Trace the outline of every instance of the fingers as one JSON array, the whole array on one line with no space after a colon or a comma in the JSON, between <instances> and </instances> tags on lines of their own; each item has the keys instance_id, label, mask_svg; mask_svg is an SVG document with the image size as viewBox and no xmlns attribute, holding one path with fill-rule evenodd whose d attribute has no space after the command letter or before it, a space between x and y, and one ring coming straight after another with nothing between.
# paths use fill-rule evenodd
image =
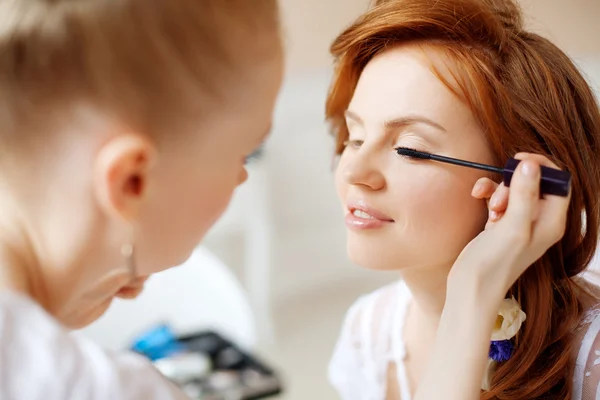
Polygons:
<instances>
[{"instance_id":1,"label":"fingers","mask_svg":"<svg viewBox=\"0 0 600 400\"><path fill-rule=\"evenodd\" d=\"M478 199L486 199L488 204L489 212L489 222L496 222L503 216L508 204L508 199L509 189L502 184L499 184L488 178L481 178L476 183L472 192L472 196Z\"/></svg>"},{"instance_id":2,"label":"fingers","mask_svg":"<svg viewBox=\"0 0 600 400\"><path fill-rule=\"evenodd\" d=\"M499 213L503 213L506 209L508 202L508 196L509 190L503 185L501 185L488 178L480 178L475 184L472 192L472 196L477 199L485 199L488 203L490 210Z\"/></svg>"},{"instance_id":3,"label":"fingers","mask_svg":"<svg viewBox=\"0 0 600 400\"><path fill-rule=\"evenodd\" d=\"M540 200L540 182L541 172L539 163L529 158L525 158L519 164L512 178L510 186L510 194L505 217L508 218L516 231L512 233L519 235L525 235L528 239L531 234L531 226L532 222L535 218L537 205Z\"/></svg>"},{"instance_id":4,"label":"fingers","mask_svg":"<svg viewBox=\"0 0 600 400\"><path fill-rule=\"evenodd\" d=\"M530 225L532 220L536 222L531 233L533 240L546 248L555 243L563 236L566 225L567 212L571 197L548 196L540 200L539 193L540 165L552 168L558 169L557 165L544 156L526 153L519 153L514 157L522 161L519 165L511 183L508 211L513 221L523 227L525 223ZM527 175L529 163L537 170L531 175Z\"/></svg>"},{"instance_id":5,"label":"fingers","mask_svg":"<svg viewBox=\"0 0 600 400\"><path fill-rule=\"evenodd\" d=\"M522 152L521 153L517 153L514 157L515 159L522 160L529 160L534 161L541 165L551 168L559 169L559 168L556 164L551 161L546 157L538 154L534 154Z\"/></svg>"},{"instance_id":6,"label":"fingers","mask_svg":"<svg viewBox=\"0 0 600 400\"><path fill-rule=\"evenodd\" d=\"M490 215L490 219L493 221L500 219L505 212L508 206L509 199L509 195L510 189L503 184L500 184L497 189L491 198L489 204Z\"/></svg>"},{"instance_id":7,"label":"fingers","mask_svg":"<svg viewBox=\"0 0 600 400\"><path fill-rule=\"evenodd\" d=\"M475 184L472 191L472 196L477 199L490 199L495 191L498 185L497 183L488 178L480 178Z\"/></svg>"}]
</instances>

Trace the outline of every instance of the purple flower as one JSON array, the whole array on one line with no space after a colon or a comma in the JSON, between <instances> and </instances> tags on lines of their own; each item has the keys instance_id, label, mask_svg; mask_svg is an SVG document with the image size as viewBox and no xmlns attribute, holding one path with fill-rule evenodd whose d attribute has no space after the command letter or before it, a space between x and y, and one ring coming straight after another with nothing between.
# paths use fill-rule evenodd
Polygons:
<instances>
[{"instance_id":1,"label":"purple flower","mask_svg":"<svg viewBox=\"0 0 600 400\"><path fill-rule=\"evenodd\" d=\"M503 340L501 341L492 341L490 347L489 354L489 358L497 362L504 362L510 359L513 353L513 349L514 349L512 341L508 340Z\"/></svg>"}]
</instances>

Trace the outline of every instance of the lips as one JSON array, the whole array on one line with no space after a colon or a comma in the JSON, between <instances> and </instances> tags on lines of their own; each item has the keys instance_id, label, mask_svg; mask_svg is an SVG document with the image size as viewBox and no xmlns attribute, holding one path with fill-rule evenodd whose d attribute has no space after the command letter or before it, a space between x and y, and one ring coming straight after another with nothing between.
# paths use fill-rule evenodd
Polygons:
<instances>
[{"instance_id":1,"label":"lips","mask_svg":"<svg viewBox=\"0 0 600 400\"><path fill-rule=\"evenodd\" d=\"M346 216L345 222L347 227L353 230L373 230L387 226L394 223L394 221L391 217L380 211L370 206L363 202L358 202L352 203L347 207L349 212Z\"/></svg>"},{"instance_id":2,"label":"lips","mask_svg":"<svg viewBox=\"0 0 600 400\"><path fill-rule=\"evenodd\" d=\"M348 211L357 218L361 218L367 220L378 220L384 222L395 222L392 218L384 213L374 208L369 206L363 202L358 202L348 205Z\"/></svg>"},{"instance_id":3,"label":"lips","mask_svg":"<svg viewBox=\"0 0 600 400\"><path fill-rule=\"evenodd\" d=\"M149 276L143 276L138 278L127 286L123 287L117 292L115 296L124 299L133 299L139 296L144 289L144 285Z\"/></svg>"}]
</instances>

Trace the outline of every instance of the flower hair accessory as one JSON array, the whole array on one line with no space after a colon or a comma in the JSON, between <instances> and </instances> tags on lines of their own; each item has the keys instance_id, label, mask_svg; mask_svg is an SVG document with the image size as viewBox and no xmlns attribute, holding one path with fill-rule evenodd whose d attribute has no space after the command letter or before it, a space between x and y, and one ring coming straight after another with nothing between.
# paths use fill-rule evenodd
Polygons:
<instances>
[{"instance_id":1,"label":"flower hair accessory","mask_svg":"<svg viewBox=\"0 0 600 400\"><path fill-rule=\"evenodd\" d=\"M498 313L495 326L492 335L489 353L489 357L483 379L481 388L486 391L490 389L492 377L495 371L497 364L509 360L512 356L514 349L512 339L517 333L526 319L526 314L522 311L518 302L513 298L503 300Z\"/></svg>"}]
</instances>

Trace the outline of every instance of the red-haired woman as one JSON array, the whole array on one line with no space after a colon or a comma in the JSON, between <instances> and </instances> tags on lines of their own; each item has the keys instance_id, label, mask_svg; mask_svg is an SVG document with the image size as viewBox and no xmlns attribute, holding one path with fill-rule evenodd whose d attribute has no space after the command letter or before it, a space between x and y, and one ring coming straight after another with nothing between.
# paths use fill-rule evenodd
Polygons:
<instances>
[{"instance_id":1,"label":"red-haired woman","mask_svg":"<svg viewBox=\"0 0 600 400\"><path fill-rule=\"evenodd\" d=\"M571 60L548 40L524 29L520 9L510 0L391 0L379 2L337 38L331 49L336 61L336 70L327 104L327 115L335 134L339 159L336 176L337 190L347 214L349 256L356 264L376 270L399 270L402 281L359 299L349 311L330 366L330 379L345 400L390 399L586 399L600 399L600 360L595 352L600 346L600 309L596 288L578 277L594 254L598 240L600 185L600 112L594 94ZM466 168L399 156L395 150L400 147L499 166L512 157L522 160L509 188L497 183L501 177ZM571 197L540 196L540 165L567 170L572 174Z\"/></svg>"}]
</instances>

